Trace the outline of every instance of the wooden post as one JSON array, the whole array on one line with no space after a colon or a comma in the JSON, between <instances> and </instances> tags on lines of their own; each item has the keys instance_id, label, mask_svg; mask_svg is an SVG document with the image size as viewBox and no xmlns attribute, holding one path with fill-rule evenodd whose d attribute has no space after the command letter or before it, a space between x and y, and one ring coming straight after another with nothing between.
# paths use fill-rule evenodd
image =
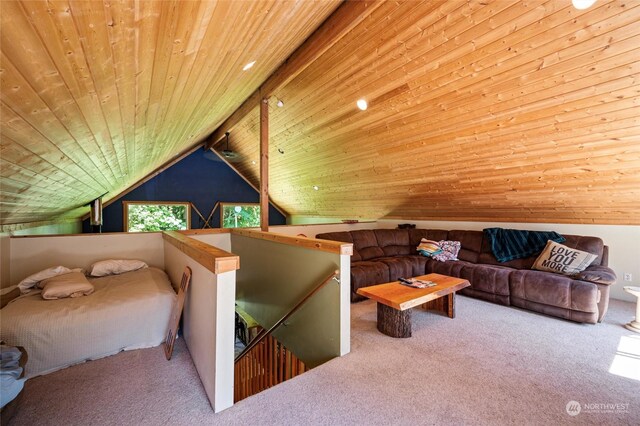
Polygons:
<instances>
[{"instance_id":1,"label":"wooden post","mask_svg":"<svg viewBox=\"0 0 640 426\"><path fill-rule=\"evenodd\" d=\"M269 204L268 181L269 141L269 102L268 98L262 98L260 105L260 216L261 230L265 232L269 230Z\"/></svg>"}]
</instances>

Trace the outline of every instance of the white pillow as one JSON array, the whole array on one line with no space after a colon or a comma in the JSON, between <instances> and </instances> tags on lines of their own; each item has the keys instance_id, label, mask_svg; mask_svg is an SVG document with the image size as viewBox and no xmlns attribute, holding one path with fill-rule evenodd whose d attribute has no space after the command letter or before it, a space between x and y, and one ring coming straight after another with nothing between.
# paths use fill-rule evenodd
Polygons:
<instances>
[{"instance_id":1,"label":"white pillow","mask_svg":"<svg viewBox=\"0 0 640 426\"><path fill-rule=\"evenodd\" d=\"M114 275L141 269L149 267L145 262L138 260L129 260L123 259L119 260L115 259L110 259L97 262L91 265L89 272L90 276L98 277L110 275Z\"/></svg>"},{"instance_id":2,"label":"white pillow","mask_svg":"<svg viewBox=\"0 0 640 426\"><path fill-rule=\"evenodd\" d=\"M82 272L78 270L65 274L59 275L55 277L44 280L38 285L42 287L41 297L46 300L53 300L71 297L72 298L89 295L94 292L94 287L86 278Z\"/></svg>"},{"instance_id":3,"label":"white pillow","mask_svg":"<svg viewBox=\"0 0 640 426\"><path fill-rule=\"evenodd\" d=\"M26 294L41 281L58 275L65 274L71 272L71 269L67 268L63 266L59 266L46 269L31 275L24 279L18 284L21 294Z\"/></svg>"}]
</instances>

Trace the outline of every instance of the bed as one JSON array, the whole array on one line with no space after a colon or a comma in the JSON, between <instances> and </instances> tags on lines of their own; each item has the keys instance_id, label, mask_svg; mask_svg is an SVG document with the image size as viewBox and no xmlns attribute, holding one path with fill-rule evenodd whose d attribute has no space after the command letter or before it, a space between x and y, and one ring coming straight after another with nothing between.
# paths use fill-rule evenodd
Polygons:
<instances>
[{"instance_id":1,"label":"bed","mask_svg":"<svg viewBox=\"0 0 640 426\"><path fill-rule=\"evenodd\" d=\"M121 351L158 346L164 341L172 309L177 296L165 272L160 269L152 267L126 273L97 278L87 277L96 289L92 295L56 300L45 300L38 294L27 294L15 300L0 310L0 338L9 345L25 347L29 357L26 369L27 378L49 373L84 361L101 358Z\"/></svg>"}]
</instances>

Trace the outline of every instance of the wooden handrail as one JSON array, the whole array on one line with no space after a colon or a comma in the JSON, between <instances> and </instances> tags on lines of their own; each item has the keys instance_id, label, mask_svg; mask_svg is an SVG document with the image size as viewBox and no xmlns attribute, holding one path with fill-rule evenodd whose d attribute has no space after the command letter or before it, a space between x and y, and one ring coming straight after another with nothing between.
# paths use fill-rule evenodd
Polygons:
<instances>
[{"instance_id":1,"label":"wooden handrail","mask_svg":"<svg viewBox=\"0 0 640 426\"><path fill-rule=\"evenodd\" d=\"M301 307L312 297L327 284L339 275L339 271L337 269L303 298L288 312L275 323L269 330L263 329L259 333L244 349L235 359L234 363L237 363L258 344L269 335L283 323Z\"/></svg>"},{"instance_id":2,"label":"wooden handrail","mask_svg":"<svg viewBox=\"0 0 640 426\"><path fill-rule=\"evenodd\" d=\"M163 231L163 239L177 248L215 274L219 274L230 271L239 269L239 256L217 248L205 243L182 234L178 231Z\"/></svg>"}]
</instances>

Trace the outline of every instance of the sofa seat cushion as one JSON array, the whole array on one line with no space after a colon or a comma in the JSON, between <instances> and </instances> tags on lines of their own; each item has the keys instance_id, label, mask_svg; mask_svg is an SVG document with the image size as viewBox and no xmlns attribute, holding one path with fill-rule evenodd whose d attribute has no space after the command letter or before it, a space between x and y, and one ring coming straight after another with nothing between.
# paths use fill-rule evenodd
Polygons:
<instances>
[{"instance_id":1,"label":"sofa seat cushion","mask_svg":"<svg viewBox=\"0 0 640 426\"><path fill-rule=\"evenodd\" d=\"M509 292L509 284L508 275L512 271L510 268L498 267L489 267L464 261L455 261L439 262L429 258L426 266L427 274L432 272L456 277L466 279L470 282L470 286L463 289L459 292L462 294L500 304L505 305L510 305Z\"/></svg>"},{"instance_id":2,"label":"sofa seat cushion","mask_svg":"<svg viewBox=\"0 0 640 426\"><path fill-rule=\"evenodd\" d=\"M478 263L481 264L498 266L509 267L515 269L531 269L538 256L536 255L525 258L516 259L501 263L497 261L493 253L485 251L484 245L483 247L483 252L479 254Z\"/></svg>"},{"instance_id":3,"label":"sofa seat cushion","mask_svg":"<svg viewBox=\"0 0 640 426\"><path fill-rule=\"evenodd\" d=\"M578 280L565 276L542 271L528 270L514 270L510 275L510 291L513 304L519 306L514 299L521 299L517 302L526 301L533 302L537 304L551 306L571 310L598 314L599 289L596 284Z\"/></svg>"},{"instance_id":4,"label":"sofa seat cushion","mask_svg":"<svg viewBox=\"0 0 640 426\"><path fill-rule=\"evenodd\" d=\"M351 302L353 302L367 299L366 298L357 294L356 291L360 288L379 284L389 282L389 268L385 263L373 261L358 261L351 264Z\"/></svg>"},{"instance_id":5,"label":"sofa seat cushion","mask_svg":"<svg viewBox=\"0 0 640 426\"><path fill-rule=\"evenodd\" d=\"M427 257L428 260L426 264L426 273L436 273L456 277L462 278L461 273L463 267L467 265L472 265L472 263L464 261L449 261L441 262Z\"/></svg>"},{"instance_id":6,"label":"sofa seat cushion","mask_svg":"<svg viewBox=\"0 0 640 426\"><path fill-rule=\"evenodd\" d=\"M556 317L581 323L595 324L598 322L600 317L598 313L594 312L584 312L542 304L521 299L516 297L511 297L511 305L528 310Z\"/></svg>"},{"instance_id":7,"label":"sofa seat cushion","mask_svg":"<svg viewBox=\"0 0 640 426\"><path fill-rule=\"evenodd\" d=\"M478 264L467 264L462 269L460 277L469 281L471 285L470 288L474 290L507 297L510 295L509 276L514 270L510 268Z\"/></svg>"}]
</instances>

